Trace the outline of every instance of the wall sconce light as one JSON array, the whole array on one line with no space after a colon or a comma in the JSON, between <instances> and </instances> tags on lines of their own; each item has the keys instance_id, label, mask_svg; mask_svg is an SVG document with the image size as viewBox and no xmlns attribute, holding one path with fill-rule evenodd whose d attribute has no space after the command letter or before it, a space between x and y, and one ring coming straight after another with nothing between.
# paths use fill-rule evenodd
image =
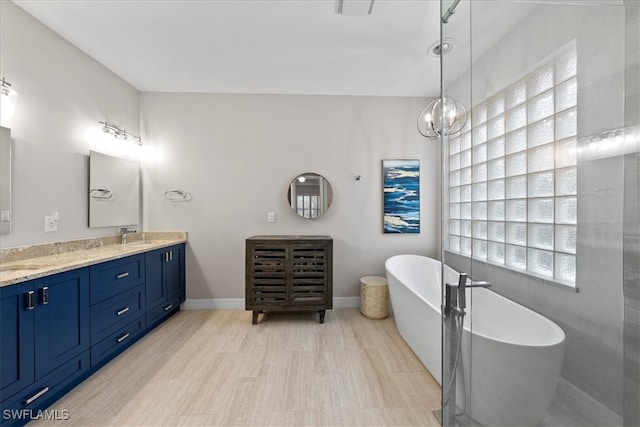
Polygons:
<instances>
[{"instance_id":1,"label":"wall sconce light","mask_svg":"<svg viewBox=\"0 0 640 427\"><path fill-rule=\"evenodd\" d=\"M118 127L109 123L105 121L99 121L99 123L103 125L103 131L113 136L117 139L129 140L130 139L137 141L138 145L143 145L142 141L140 136L137 136L127 132L126 130L118 128Z\"/></svg>"},{"instance_id":2,"label":"wall sconce light","mask_svg":"<svg viewBox=\"0 0 640 427\"><path fill-rule=\"evenodd\" d=\"M16 104L18 95L16 91L11 87L11 83L7 82L3 76L0 82L0 120L4 126L13 116L15 112Z\"/></svg>"},{"instance_id":3,"label":"wall sconce light","mask_svg":"<svg viewBox=\"0 0 640 427\"><path fill-rule=\"evenodd\" d=\"M446 96L435 99L424 108L418 118L417 125L420 134L430 139L435 139L439 138L441 134L446 135L450 135L461 131L464 127L467 121L467 111L461 102L451 97Z\"/></svg>"}]
</instances>

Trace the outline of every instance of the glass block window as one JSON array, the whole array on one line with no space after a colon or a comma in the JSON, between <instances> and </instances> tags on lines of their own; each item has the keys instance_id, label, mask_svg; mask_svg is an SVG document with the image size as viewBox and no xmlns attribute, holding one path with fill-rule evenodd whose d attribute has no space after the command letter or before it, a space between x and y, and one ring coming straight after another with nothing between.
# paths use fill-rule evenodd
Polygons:
<instances>
[{"instance_id":1,"label":"glass block window","mask_svg":"<svg viewBox=\"0 0 640 427\"><path fill-rule=\"evenodd\" d=\"M520 81L471 109L471 125L449 140L449 250L509 268L556 280L574 287L576 271L576 243L577 177L576 156L577 112L576 53L574 49L557 57Z\"/></svg>"}]
</instances>

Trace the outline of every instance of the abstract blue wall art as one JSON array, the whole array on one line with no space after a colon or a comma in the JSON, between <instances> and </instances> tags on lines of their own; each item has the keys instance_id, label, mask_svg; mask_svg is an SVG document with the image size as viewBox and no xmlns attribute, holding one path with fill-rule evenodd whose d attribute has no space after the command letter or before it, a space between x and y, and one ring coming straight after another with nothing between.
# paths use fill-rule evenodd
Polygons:
<instances>
[{"instance_id":1,"label":"abstract blue wall art","mask_svg":"<svg viewBox=\"0 0 640 427\"><path fill-rule=\"evenodd\" d=\"M419 160L382 160L383 174L383 211L384 215L383 226L384 233L420 233L420 165Z\"/></svg>"}]
</instances>

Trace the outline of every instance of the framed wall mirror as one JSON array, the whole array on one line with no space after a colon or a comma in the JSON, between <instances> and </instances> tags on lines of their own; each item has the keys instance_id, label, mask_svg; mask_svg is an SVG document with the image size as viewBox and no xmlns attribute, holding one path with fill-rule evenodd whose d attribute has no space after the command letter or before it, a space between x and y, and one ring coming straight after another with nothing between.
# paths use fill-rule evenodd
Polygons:
<instances>
[{"instance_id":1,"label":"framed wall mirror","mask_svg":"<svg viewBox=\"0 0 640 427\"><path fill-rule=\"evenodd\" d=\"M333 193L332 188L328 180L321 175L309 172L297 176L290 183L287 196L289 205L294 212L301 217L309 219L317 218L325 213L329 208L332 202Z\"/></svg>"},{"instance_id":2,"label":"framed wall mirror","mask_svg":"<svg viewBox=\"0 0 640 427\"><path fill-rule=\"evenodd\" d=\"M139 223L140 197L139 162L110 156L91 150L89 164L90 168L89 175L89 228L99 227L135 225Z\"/></svg>"},{"instance_id":3,"label":"framed wall mirror","mask_svg":"<svg viewBox=\"0 0 640 427\"><path fill-rule=\"evenodd\" d=\"M0 235L10 234L11 230L11 132L9 128L4 127L0 127L0 215Z\"/></svg>"}]
</instances>

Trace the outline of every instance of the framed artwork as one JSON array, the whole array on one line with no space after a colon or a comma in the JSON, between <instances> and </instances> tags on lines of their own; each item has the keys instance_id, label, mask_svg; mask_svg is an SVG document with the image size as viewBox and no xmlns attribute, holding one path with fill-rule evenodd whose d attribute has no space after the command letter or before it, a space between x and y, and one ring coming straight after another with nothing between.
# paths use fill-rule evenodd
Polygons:
<instances>
[{"instance_id":1,"label":"framed artwork","mask_svg":"<svg viewBox=\"0 0 640 427\"><path fill-rule=\"evenodd\" d=\"M420 165L419 160L382 160L383 188L383 227L384 233L420 233Z\"/></svg>"}]
</instances>

